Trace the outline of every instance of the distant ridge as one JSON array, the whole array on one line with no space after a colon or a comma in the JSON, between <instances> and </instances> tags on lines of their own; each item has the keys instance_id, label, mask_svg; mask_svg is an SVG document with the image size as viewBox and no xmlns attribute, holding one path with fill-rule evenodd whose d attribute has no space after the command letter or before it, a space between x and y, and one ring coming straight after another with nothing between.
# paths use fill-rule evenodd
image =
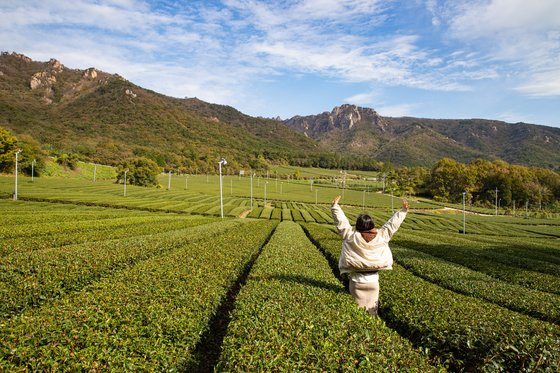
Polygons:
<instances>
[{"instance_id":1,"label":"distant ridge","mask_svg":"<svg viewBox=\"0 0 560 373\"><path fill-rule=\"evenodd\" d=\"M135 85L116 74L110 74L91 68L83 70L67 68L55 59L45 62L36 62L21 54L2 52L0 56L0 126L7 128L16 135L25 134L30 135L48 148L66 152L75 152L90 160L109 164L127 157L144 156L155 160L161 165L196 167L203 173L208 166L215 167L214 163L221 157L229 157L228 170L238 167L255 166L262 157L272 161L288 160L294 157L304 158L325 151L317 142L285 126L278 120L250 117L228 106L210 104L195 98L180 99L166 96Z\"/></svg>"},{"instance_id":2,"label":"distant ridge","mask_svg":"<svg viewBox=\"0 0 560 373\"><path fill-rule=\"evenodd\" d=\"M297 116L284 120L248 116L229 106L211 104L195 98L180 99L163 95L135 85L116 74L110 74L91 67L84 70L68 68L55 59L39 63L21 54L2 52L0 56L0 125L18 135L25 134L33 137L49 150L79 153L86 160L110 164L127 157L144 156L153 159L161 165L182 166L204 172L212 169L219 156L231 158L230 169L245 167L258 168L264 160L309 165L308 159L325 160L327 167L344 167L351 164L360 166L355 160L366 159L363 164L373 167L372 159L410 166L430 166L445 156L465 163L478 158L504 160L514 163L560 169L560 129L523 123L511 124L493 120L474 119L460 120L382 117L374 109L348 105L336 106L332 111L310 116Z\"/></svg>"},{"instance_id":3,"label":"distant ridge","mask_svg":"<svg viewBox=\"0 0 560 373\"><path fill-rule=\"evenodd\" d=\"M474 119L431 119L407 117L396 118L380 116L374 109L345 104L334 108L331 112L326 112L316 115L294 117L283 121L286 125L318 141L322 144L338 151L369 155L381 160L390 160L396 164L429 166L442 157L449 157L465 163L478 158L491 159L499 158L514 163L560 169L560 128L523 123L512 124L494 120Z\"/></svg>"}]
</instances>

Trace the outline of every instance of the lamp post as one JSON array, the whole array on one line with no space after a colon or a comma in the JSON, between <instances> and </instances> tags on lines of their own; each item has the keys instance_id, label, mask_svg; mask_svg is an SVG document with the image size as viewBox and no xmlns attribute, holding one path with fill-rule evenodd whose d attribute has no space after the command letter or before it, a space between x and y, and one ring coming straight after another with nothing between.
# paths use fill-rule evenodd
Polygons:
<instances>
[{"instance_id":1,"label":"lamp post","mask_svg":"<svg viewBox=\"0 0 560 373\"><path fill-rule=\"evenodd\" d=\"M220 184L219 182L220 188L220 206L221 218L223 218L223 204L222 185L222 166L224 166L228 163L227 162L223 157L218 163L219 163L219 178Z\"/></svg>"},{"instance_id":2,"label":"lamp post","mask_svg":"<svg viewBox=\"0 0 560 373\"><path fill-rule=\"evenodd\" d=\"M127 174L129 170L130 169L126 169L124 172L124 192L123 194L126 198L126 190L127 178Z\"/></svg>"},{"instance_id":3,"label":"lamp post","mask_svg":"<svg viewBox=\"0 0 560 373\"><path fill-rule=\"evenodd\" d=\"M267 187L268 181L265 181L264 184L264 206L262 207L266 207L267 191Z\"/></svg>"},{"instance_id":4,"label":"lamp post","mask_svg":"<svg viewBox=\"0 0 560 373\"><path fill-rule=\"evenodd\" d=\"M17 200L18 190L18 158L19 154L23 151L20 149L18 149L15 154L15 189L13 197L13 200Z\"/></svg>"},{"instance_id":5,"label":"lamp post","mask_svg":"<svg viewBox=\"0 0 560 373\"><path fill-rule=\"evenodd\" d=\"M34 179L34 170L36 163L36 159L33 159L32 164L32 176L31 174L32 178L31 180L33 183Z\"/></svg>"},{"instance_id":6,"label":"lamp post","mask_svg":"<svg viewBox=\"0 0 560 373\"><path fill-rule=\"evenodd\" d=\"M466 192L462 192L463 211L463 234L466 234L465 219L466 215L465 214L465 196Z\"/></svg>"}]
</instances>

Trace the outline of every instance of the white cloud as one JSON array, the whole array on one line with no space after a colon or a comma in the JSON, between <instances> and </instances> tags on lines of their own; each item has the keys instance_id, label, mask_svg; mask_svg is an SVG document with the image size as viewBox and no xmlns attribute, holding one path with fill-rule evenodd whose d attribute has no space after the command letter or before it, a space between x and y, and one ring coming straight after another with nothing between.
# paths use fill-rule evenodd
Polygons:
<instances>
[{"instance_id":1,"label":"white cloud","mask_svg":"<svg viewBox=\"0 0 560 373\"><path fill-rule=\"evenodd\" d=\"M376 110L381 116L398 117L408 116L412 113L410 112L417 106L413 104L399 104L397 105L382 106L376 109Z\"/></svg>"},{"instance_id":2,"label":"white cloud","mask_svg":"<svg viewBox=\"0 0 560 373\"><path fill-rule=\"evenodd\" d=\"M447 11L451 35L454 39L476 45L486 53L489 61L521 82L517 84L517 90L533 96L555 96L560 95L558 79L560 72L560 2L556 0L543 0L528 2L521 0L492 0L488 1L465 1L451 7Z\"/></svg>"},{"instance_id":3,"label":"white cloud","mask_svg":"<svg viewBox=\"0 0 560 373\"><path fill-rule=\"evenodd\" d=\"M377 101L379 101L379 96L380 95L375 92L364 92L366 93L361 93L353 95L344 99L344 102L351 104L358 105L371 105L375 103Z\"/></svg>"},{"instance_id":4,"label":"white cloud","mask_svg":"<svg viewBox=\"0 0 560 373\"><path fill-rule=\"evenodd\" d=\"M530 96L560 96L560 69L551 71L538 73L533 74L531 81L517 87L516 89Z\"/></svg>"}]
</instances>

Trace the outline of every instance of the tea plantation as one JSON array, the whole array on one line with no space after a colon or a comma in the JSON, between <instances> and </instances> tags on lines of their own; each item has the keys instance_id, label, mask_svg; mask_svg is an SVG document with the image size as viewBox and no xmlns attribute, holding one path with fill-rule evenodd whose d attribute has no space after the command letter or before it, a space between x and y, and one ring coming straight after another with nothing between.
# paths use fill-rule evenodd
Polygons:
<instances>
[{"instance_id":1,"label":"tea plantation","mask_svg":"<svg viewBox=\"0 0 560 373\"><path fill-rule=\"evenodd\" d=\"M208 371L560 371L560 220L536 217L467 215L466 234L462 234L462 215L430 201L413 201L411 211L390 245L395 259L394 270L381 272L380 316L375 318L356 307L337 268L341 242L332 225L329 201L342 190L327 186L311 189L310 183L253 179L253 200L248 178L224 177L224 219L221 220L216 176L173 177L167 191L167 177L162 177L163 188L151 189L128 186L125 198L122 186L106 181L52 178L30 180L22 178L18 201L11 200L13 178L0 176L0 371L77 371L81 370ZM343 208L352 222L364 209L382 224L401 203L385 194L351 189L344 191Z\"/></svg>"}]
</instances>

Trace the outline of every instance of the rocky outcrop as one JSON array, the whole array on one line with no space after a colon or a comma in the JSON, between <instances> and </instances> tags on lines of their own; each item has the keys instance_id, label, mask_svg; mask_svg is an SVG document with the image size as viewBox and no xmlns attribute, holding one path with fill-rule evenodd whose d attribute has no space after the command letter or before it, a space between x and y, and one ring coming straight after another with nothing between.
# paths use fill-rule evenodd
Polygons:
<instances>
[{"instance_id":1,"label":"rocky outcrop","mask_svg":"<svg viewBox=\"0 0 560 373\"><path fill-rule=\"evenodd\" d=\"M136 98L137 97L137 93L136 95L132 90L128 89L126 89L125 94L133 98Z\"/></svg>"},{"instance_id":2,"label":"rocky outcrop","mask_svg":"<svg viewBox=\"0 0 560 373\"><path fill-rule=\"evenodd\" d=\"M375 110L368 108L364 108L353 105L346 104L333 108L331 112L325 112L321 114L303 117L297 116L284 121L285 124L309 136L317 139L334 130L348 131L360 126L364 126L375 127L381 131L385 131L386 127L382 119Z\"/></svg>"},{"instance_id":3,"label":"rocky outcrop","mask_svg":"<svg viewBox=\"0 0 560 373\"><path fill-rule=\"evenodd\" d=\"M31 77L30 84L30 88L33 90L43 87L50 88L55 82L56 84L56 77L48 72L44 71L36 73Z\"/></svg>"},{"instance_id":4,"label":"rocky outcrop","mask_svg":"<svg viewBox=\"0 0 560 373\"><path fill-rule=\"evenodd\" d=\"M97 71L95 68L91 67L91 68L86 69L83 74L83 78L86 79L92 80L96 78L97 78Z\"/></svg>"},{"instance_id":5,"label":"rocky outcrop","mask_svg":"<svg viewBox=\"0 0 560 373\"><path fill-rule=\"evenodd\" d=\"M51 58L48 63L48 64L50 68L53 73L61 73L64 67L59 61L53 58Z\"/></svg>"},{"instance_id":6,"label":"rocky outcrop","mask_svg":"<svg viewBox=\"0 0 560 373\"><path fill-rule=\"evenodd\" d=\"M22 54L17 53L13 52L12 53L6 52L2 52L1 56L10 56L21 60L28 63L32 62L32 59Z\"/></svg>"}]
</instances>

